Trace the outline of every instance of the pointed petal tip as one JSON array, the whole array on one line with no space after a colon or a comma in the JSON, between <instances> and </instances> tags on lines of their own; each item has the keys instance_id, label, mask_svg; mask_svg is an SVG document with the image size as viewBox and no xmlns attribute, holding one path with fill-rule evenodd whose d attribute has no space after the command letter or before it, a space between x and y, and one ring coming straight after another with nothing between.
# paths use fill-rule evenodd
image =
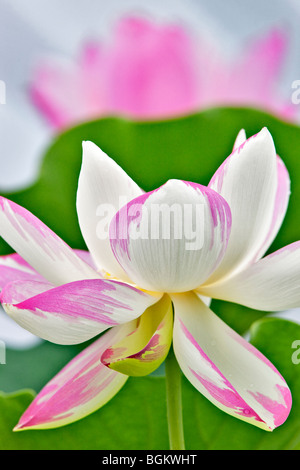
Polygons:
<instances>
[{"instance_id":1,"label":"pointed petal tip","mask_svg":"<svg viewBox=\"0 0 300 470\"><path fill-rule=\"evenodd\" d=\"M87 140L82 140L82 145L83 147L88 146L94 146L98 147L93 141Z\"/></svg>"},{"instance_id":2,"label":"pointed petal tip","mask_svg":"<svg viewBox=\"0 0 300 470\"><path fill-rule=\"evenodd\" d=\"M91 141L82 141L82 161L87 163L88 165L91 161L96 163L101 162L101 163L105 161L113 161L98 145Z\"/></svg>"},{"instance_id":3,"label":"pointed petal tip","mask_svg":"<svg viewBox=\"0 0 300 470\"><path fill-rule=\"evenodd\" d=\"M260 131L256 134L256 136L260 136L264 138L271 138L273 140L272 136L270 132L266 126L262 127Z\"/></svg>"},{"instance_id":4,"label":"pointed petal tip","mask_svg":"<svg viewBox=\"0 0 300 470\"><path fill-rule=\"evenodd\" d=\"M235 140L233 147L233 151L240 147L240 146L244 144L247 139L247 138L246 134L245 129L242 128L238 133Z\"/></svg>"},{"instance_id":5,"label":"pointed petal tip","mask_svg":"<svg viewBox=\"0 0 300 470\"><path fill-rule=\"evenodd\" d=\"M261 137L267 141L271 142L270 143L274 148L275 150L275 146L273 137L271 133L267 127L263 127L259 133L258 133Z\"/></svg>"},{"instance_id":6,"label":"pointed petal tip","mask_svg":"<svg viewBox=\"0 0 300 470\"><path fill-rule=\"evenodd\" d=\"M53 426L53 422L52 421L36 420L34 415L30 415L25 417L25 415L21 415L19 422L16 425L12 430L13 432L17 432L18 433L24 431L38 430L42 430L42 431L55 428L57 426Z\"/></svg>"},{"instance_id":7,"label":"pointed petal tip","mask_svg":"<svg viewBox=\"0 0 300 470\"><path fill-rule=\"evenodd\" d=\"M16 425L13 429L12 431L15 432L20 432L18 431L22 430L20 426L18 425Z\"/></svg>"},{"instance_id":8,"label":"pointed petal tip","mask_svg":"<svg viewBox=\"0 0 300 470\"><path fill-rule=\"evenodd\" d=\"M279 427L284 424L289 417L292 405L292 396L290 391L287 386L285 387L277 387L281 394L279 401L273 401L265 397L262 403L265 407L266 411L271 414L272 418L270 419L263 420L265 426L262 428L267 431L272 432Z\"/></svg>"},{"instance_id":9,"label":"pointed petal tip","mask_svg":"<svg viewBox=\"0 0 300 470\"><path fill-rule=\"evenodd\" d=\"M239 132L238 131L238 136L239 134L245 136L246 138L246 132L244 128L241 128Z\"/></svg>"},{"instance_id":10,"label":"pointed petal tip","mask_svg":"<svg viewBox=\"0 0 300 470\"><path fill-rule=\"evenodd\" d=\"M267 127L263 127L260 131L255 134L251 135L248 139L244 128L241 128L237 135L233 148L233 150L239 149L240 147L243 148L244 144L247 142L251 142L260 143L263 141L268 142L275 148L273 137Z\"/></svg>"},{"instance_id":11,"label":"pointed petal tip","mask_svg":"<svg viewBox=\"0 0 300 470\"><path fill-rule=\"evenodd\" d=\"M86 154L86 153L100 150L100 149L94 142L90 141L84 141L83 139L82 144L83 153Z\"/></svg>"},{"instance_id":12,"label":"pointed petal tip","mask_svg":"<svg viewBox=\"0 0 300 470\"><path fill-rule=\"evenodd\" d=\"M15 203L9 199L3 196L0 196L0 207L2 210L6 210L5 209L4 205L7 204L5 205L15 206Z\"/></svg>"},{"instance_id":13,"label":"pointed petal tip","mask_svg":"<svg viewBox=\"0 0 300 470\"><path fill-rule=\"evenodd\" d=\"M24 422L23 425L20 421L13 429L12 431L14 432L18 432L26 430L30 428L30 426L26 426Z\"/></svg>"},{"instance_id":14,"label":"pointed petal tip","mask_svg":"<svg viewBox=\"0 0 300 470\"><path fill-rule=\"evenodd\" d=\"M265 145L267 150L274 154L276 153L274 140L271 133L267 127L263 127L261 130L247 138L245 130L243 129L240 130L236 138L233 148L233 150L239 149L240 150L244 148L244 144L249 145Z\"/></svg>"}]
</instances>

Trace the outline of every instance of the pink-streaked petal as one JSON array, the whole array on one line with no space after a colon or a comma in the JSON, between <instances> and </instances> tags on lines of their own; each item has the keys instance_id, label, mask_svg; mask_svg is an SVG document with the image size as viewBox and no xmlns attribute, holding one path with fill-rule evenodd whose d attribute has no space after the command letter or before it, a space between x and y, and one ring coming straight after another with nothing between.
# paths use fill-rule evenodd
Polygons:
<instances>
[{"instance_id":1,"label":"pink-streaked petal","mask_svg":"<svg viewBox=\"0 0 300 470\"><path fill-rule=\"evenodd\" d=\"M100 361L101 353L113 342L119 340L128 333L129 325L125 324L111 329L79 354L56 375L39 393L22 416L14 430L19 431L29 429L46 429L60 427L83 418L105 405L124 385L128 377L104 366Z\"/></svg>"},{"instance_id":2,"label":"pink-streaked petal","mask_svg":"<svg viewBox=\"0 0 300 470\"><path fill-rule=\"evenodd\" d=\"M128 281L127 277L112 253L109 240L109 225L112 218L119 209L122 206L132 199L142 194L142 191L118 164L104 153L101 149L91 142L83 142L83 160L79 180L77 196L77 209L80 227L87 246L93 257L97 266L117 278Z\"/></svg>"},{"instance_id":3,"label":"pink-streaked petal","mask_svg":"<svg viewBox=\"0 0 300 470\"><path fill-rule=\"evenodd\" d=\"M236 272L241 270L251 262L266 239L272 219L277 185L277 172L276 153L273 140L268 130L264 128L261 132L246 141L231 154L223 163L217 171L210 182L209 187L219 193L228 202L232 215L232 225L230 237L227 249L222 261L217 269L207 281L208 284L215 282L232 275Z\"/></svg>"},{"instance_id":4,"label":"pink-streaked petal","mask_svg":"<svg viewBox=\"0 0 300 470\"><path fill-rule=\"evenodd\" d=\"M0 256L0 290L7 284L14 281L20 280L24 280L45 281L45 278L42 276L34 269L17 253L15 253L8 255ZM91 266L95 271L97 268L89 252L84 250L79 250L75 249L74 251L83 261Z\"/></svg>"},{"instance_id":5,"label":"pink-streaked petal","mask_svg":"<svg viewBox=\"0 0 300 470\"><path fill-rule=\"evenodd\" d=\"M35 335L52 342L60 344L75 344L83 342L95 336L105 330L120 323L125 323L139 317L147 308L158 300L160 296L152 296L126 284L108 280L96 279L90 280L77 281L54 288L48 284L31 281L18 281L8 284L1 293L0 300L6 312L20 325Z\"/></svg>"},{"instance_id":6,"label":"pink-streaked petal","mask_svg":"<svg viewBox=\"0 0 300 470\"><path fill-rule=\"evenodd\" d=\"M96 271L78 257L74 251L50 229L36 217L24 208L7 199L0 197L0 234L7 243L42 276L50 282L56 285L87 278L91 279L100 277Z\"/></svg>"},{"instance_id":7,"label":"pink-streaked petal","mask_svg":"<svg viewBox=\"0 0 300 470\"><path fill-rule=\"evenodd\" d=\"M96 271L98 271L98 268L94 261L94 260L90 252L86 250L76 249L72 250L76 253L76 255L80 257L85 263L89 265Z\"/></svg>"},{"instance_id":8,"label":"pink-streaked petal","mask_svg":"<svg viewBox=\"0 0 300 470\"><path fill-rule=\"evenodd\" d=\"M230 232L231 216L229 207L225 200L215 192L201 185L177 180L171 180L158 189L134 199L120 210L112 220L110 228L111 247L116 258L132 280L138 285L145 289L163 292L182 292L194 288L209 277L220 263L226 249Z\"/></svg>"},{"instance_id":9,"label":"pink-streaked petal","mask_svg":"<svg viewBox=\"0 0 300 470\"><path fill-rule=\"evenodd\" d=\"M209 286L201 286L198 291L204 295L241 304L254 309L266 311L280 311L300 307L300 241L287 245L287 246L269 255L253 264L242 272L233 277L223 281Z\"/></svg>"},{"instance_id":10,"label":"pink-streaked petal","mask_svg":"<svg viewBox=\"0 0 300 470\"><path fill-rule=\"evenodd\" d=\"M220 409L237 418L269 431L282 424L288 416L291 408L291 393L284 379L271 363L255 348L230 328L203 303L194 292L171 296L174 306L175 313L174 336L174 349L176 357L183 372L191 383L207 398Z\"/></svg>"},{"instance_id":11,"label":"pink-streaked petal","mask_svg":"<svg viewBox=\"0 0 300 470\"><path fill-rule=\"evenodd\" d=\"M0 290L7 284L14 281L19 280L30 280L41 281L45 279L40 275L18 254L14 253L15 254L0 256Z\"/></svg>"},{"instance_id":12,"label":"pink-streaked petal","mask_svg":"<svg viewBox=\"0 0 300 470\"><path fill-rule=\"evenodd\" d=\"M173 323L173 310L171 300L166 294L161 300L147 309L135 322L134 329L120 341L113 344L105 350L101 357L101 362L110 368L117 371L130 376L142 376L150 374L160 366L165 359L172 343Z\"/></svg>"},{"instance_id":13,"label":"pink-streaked petal","mask_svg":"<svg viewBox=\"0 0 300 470\"><path fill-rule=\"evenodd\" d=\"M2 291L0 295L0 299L1 303L8 304L17 304L33 297L56 287L52 284L45 281L29 280L25 280L18 280L7 284Z\"/></svg>"}]
</instances>

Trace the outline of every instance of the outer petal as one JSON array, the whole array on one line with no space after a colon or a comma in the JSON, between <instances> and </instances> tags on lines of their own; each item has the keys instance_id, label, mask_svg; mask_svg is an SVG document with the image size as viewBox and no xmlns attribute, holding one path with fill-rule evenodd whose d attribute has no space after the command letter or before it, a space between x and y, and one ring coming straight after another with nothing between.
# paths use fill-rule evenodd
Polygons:
<instances>
[{"instance_id":1,"label":"outer petal","mask_svg":"<svg viewBox=\"0 0 300 470\"><path fill-rule=\"evenodd\" d=\"M112 45L108 53L108 59L106 64L109 83L107 88L107 92L112 111L139 118L157 118L186 113L197 108L200 96L198 61L198 51L186 31L178 25L159 25L144 19L131 17L123 19L119 24Z\"/></svg>"},{"instance_id":2,"label":"outer petal","mask_svg":"<svg viewBox=\"0 0 300 470\"><path fill-rule=\"evenodd\" d=\"M231 217L230 210L225 200L213 191L201 185L175 180L170 180L166 184L154 191L138 197L122 208L113 219L110 228L111 246L117 259L132 280L138 285L148 290L167 292L179 292L192 289L206 280L219 264L226 249L230 231Z\"/></svg>"},{"instance_id":3,"label":"outer petal","mask_svg":"<svg viewBox=\"0 0 300 470\"><path fill-rule=\"evenodd\" d=\"M31 429L46 429L59 427L81 419L100 408L106 403L121 389L128 377L111 370L103 365L99 359L102 353L112 341L117 341L128 332L129 325L123 325L112 329L101 337L77 356L58 373L40 392L22 416L18 424L13 430L17 431Z\"/></svg>"},{"instance_id":4,"label":"outer petal","mask_svg":"<svg viewBox=\"0 0 300 470\"><path fill-rule=\"evenodd\" d=\"M95 271L97 271L97 267L89 251L78 249L74 249L73 251L86 263L92 267ZM99 273L98 274L99 276Z\"/></svg>"},{"instance_id":5,"label":"outer petal","mask_svg":"<svg viewBox=\"0 0 300 470\"><path fill-rule=\"evenodd\" d=\"M215 298L226 300L241 304L255 309L267 311L279 311L300 307L300 240L283 248L260 260L242 272L224 282L209 286L200 287L199 292L203 295L211 296Z\"/></svg>"},{"instance_id":6,"label":"outer petal","mask_svg":"<svg viewBox=\"0 0 300 470\"><path fill-rule=\"evenodd\" d=\"M261 248L256 255L255 260L260 259L268 249L275 238L281 226L287 210L290 194L290 179L289 174L286 167L284 163L278 155L277 158L277 187L275 200L273 210L273 215L269 229L265 240Z\"/></svg>"},{"instance_id":7,"label":"outer petal","mask_svg":"<svg viewBox=\"0 0 300 470\"><path fill-rule=\"evenodd\" d=\"M45 279L36 272L19 254L15 253L10 255L0 256L0 287L1 289L7 284L13 281L20 280L32 280L41 281Z\"/></svg>"},{"instance_id":8,"label":"outer petal","mask_svg":"<svg viewBox=\"0 0 300 470\"><path fill-rule=\"evenodd\" d=\"M0 290L7 284L14 281L21 280L26 280L45 281L45 278L42 276L34 269L17 253L12 253L14 254L8 255L0 256ZM80 250L74 250L75 253L84 261L88 264L96 271L96 267L94 264L88 251Z\"/></svg>"},{"instance_id":9,"label":"outer petal","mask_svg":"<svg viewBox=\"0 0 300 470\"><path fill-rule=\"evenodd\" d=\"M220 265L207 282L211 283L242 269L251 262L266 239L273 216L273 211L277 184L276 153L272 138L267 129L263 129L260 133L249 139L232 153L217 171L208 186L221 194L229 204L232 214L232 229L226 253Z\"/></svg>"},{"instance_id":10,"label":"outer petal","mask_svg":"<svg viewBox=\"0 0 300 470\"><path fill-rule=\"evenodd\" d=\"M0 234L9 245L41 275L51 283L58 285L86 278L94 279L100 276L87 264L64 242L59 237L37 218L28 211L15 203L0 196Z\"/></svg>"},{"instance_id":11,"label":"outer petal","mask_svg":"<svg viewBox=\"0 0 300 470\"><path fill-rule=\"evenodd\" d=\"M272 430L284 422L289 414L291 406L291 394L283 378L270 362L256 349L221 321L193 292L172 296L175 312L174 339L174 348L175 354L182 370L192 384L206 397L219 408L233 416L267 430Z\"/></svg>"},{"instance_id":12,"label":"outer petal","mask_svg":"<svg viewBox=\"0 0 300 470\"><path fill-rule=\"evenodd\" d=\"M83 161L79 180L77 196L77 208L80 227L87 246L99 268L103 269L118 278L128 280L124 272L114 257L109 242L109 225L112 218L119 209L122 206L132 199L142 194L142 190L133 181L117 164L117 163L106 155L101 149L91 142L83 142Z\"/></svg>"},{"instance_id":13,"label":"outer petal","mask_svg":"<svg viewBox=\"0 0 300 470\"><path fill-rule=\"evenodd\" d=\"M119 372L132 376L141 376L148 375L159 367L165 359L171 346L173 327L173 313L172 304L170 298L166 295L157 303L148 308L135 323L135 329L127 335L124 339L108 348L102 355L101 362L110 368Z\"/></svg>"},{"instance_id":14,"label":"outer petal","mask_svg":"<svg viewBox=\"0 0 300 470\"><path fill-rule=\"evenodd\" d=\"M112 326L138 318L148 307L157 301L159 297L154 297L126 284L108 280L95 279L79 281L53 288L48 284L36 282L18 281L7 285L1 293L0 299L6 312L19 324L32 333L42 338L58 344L74 344L83 342L93 337Z\"/></svg>"}]
</instances>

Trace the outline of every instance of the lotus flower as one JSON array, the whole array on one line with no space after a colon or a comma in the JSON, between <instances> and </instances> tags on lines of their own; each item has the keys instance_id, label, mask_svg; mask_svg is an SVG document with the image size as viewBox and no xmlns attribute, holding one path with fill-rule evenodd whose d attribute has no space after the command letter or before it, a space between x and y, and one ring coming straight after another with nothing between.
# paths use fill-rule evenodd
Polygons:
<instances>
[{"instance_id":1,"label":"lotus flower","mask_svg":"<svg viewBox=\"0 0 300 470\"><path fill-rule=\"evenodd\" d=\"M173 340L173 348L180 368L195 388L224 412L266 430L272 430L286 420L291 408L291 394L282 376L261 353L222 321L209 307L209 298L224 299L261 310L275 311L299 306L300 242L295 242L266 257L261 259L277 233L286 212L290 191L290 179L282 160L277 156L272 137L266 128L247 140L243 131L239 133L232 153L217 170L208 186L177 180L170 180L156 190L146 193L111 159L91 142L83 142L83 160L77 195L77 210L81 231L89 251L74 251L30 212L3 197L0 202L0 234L18 253L1 257L1 301L6 312L21 326L44 339L61 344L74 344L97 338L47 384L24 413L15 429L41 429L61 426L84 417L102 406L120 390L129 376L141 376L151 373L165 360Z\"/></svg>"},{"instance_id":2,"label":"lotus flower","mask_svg":"<svg viewBox=\"0 0 300 470\"><path fill-rule=\"evenodd\" d=\"M266 37L262 37L241 52L242 60L224 61L224 51L216 51L211 45L192 36L180 25L160 25L143 18L130 17L120 20L111 41L107 44L94 42L86 44L76 62L68 62L55 58L43 58L34 71L30 91L33 103L56 129L61 129L83 121L112 114L123 115L135 119L155 119L166 118L198 111L212 106L235 105L250 106L273 112L282 117L290 119L296 117L296 107L288 101L283 99L279 90L279 79L287 52L287 36L278 30L272 30Z\"/></svg>"}]
</instances>

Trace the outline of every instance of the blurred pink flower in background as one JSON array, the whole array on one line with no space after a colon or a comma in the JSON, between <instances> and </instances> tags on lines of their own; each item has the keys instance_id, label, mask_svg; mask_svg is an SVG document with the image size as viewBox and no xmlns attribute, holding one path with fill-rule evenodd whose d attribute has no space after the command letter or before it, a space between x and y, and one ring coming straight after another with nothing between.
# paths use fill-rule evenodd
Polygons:
<instances>
[{"instance_id":1,"label":"blurred pink flower in background","mask_svg":"<svg viewBox=\"0 0 300 470\"><path fill-rule=\"evenodd\" d=\"M279 79L287 52L287 42L286 35L275 29L247 46L239 54L238 59L226 60L223 53L191 34L179 25L157 24L143 18L128 17L120 20L109 42L105 43L94 42L85 45L77 61L71 62L62 61L57 58L44 60L38 64L34 72L30 92L34 104L56 129L60 129L79 122L102 116L113 115L121 115L135 119L161 119L194 112L214 106L232 105L251 106L273 113L287 119L295 119L295 109L290 101L282 97L279 88Z\"/></svg>"}]
</instances>

